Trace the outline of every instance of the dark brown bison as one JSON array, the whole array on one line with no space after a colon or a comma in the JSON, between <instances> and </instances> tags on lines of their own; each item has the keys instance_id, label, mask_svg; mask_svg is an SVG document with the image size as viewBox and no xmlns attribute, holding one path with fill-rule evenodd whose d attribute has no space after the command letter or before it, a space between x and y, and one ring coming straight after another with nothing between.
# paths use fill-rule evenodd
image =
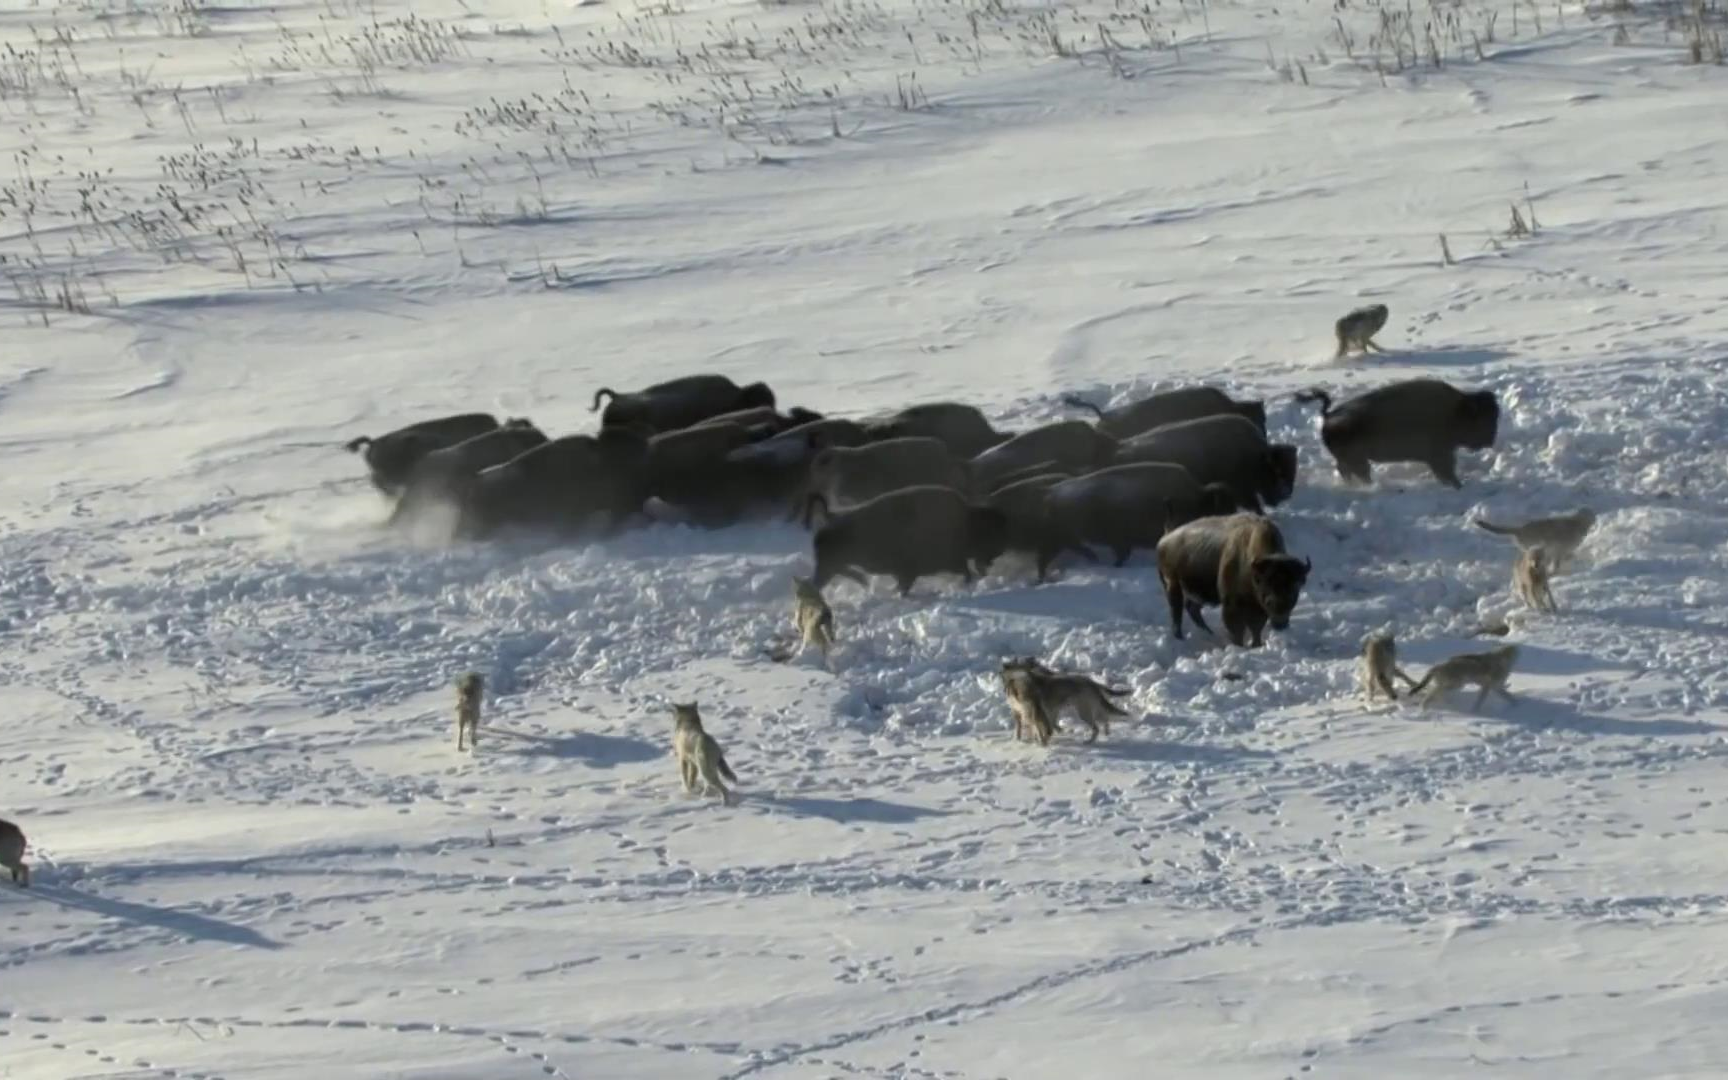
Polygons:
<instances>
[{"instance_id":1,"label":"dark brown bison","mask_svg":"<svg viewBox=\"0 0 1728 1080\"><path fill-rule=\"evenodd\" d=\"M937 485L967 491L969 474L965 462L955 459L946 443L932 437L903 437L874 442L856 447L831 447L816 454L808 468L808 490L821 494L832 508L861 503L894 490L921 485Z\"/></svg>"},{"instance_id":2,"label":"dark brown bison","mask_svg":"<svg viewBox=\"0 0 1728 1080\"><path fill-rule=\"evenodd\" d=\"M1058 514L1052 514L1048 499L1052 490L1071 478L1064 472L1049 472L1020 479L996 489L983 502L1005 513L1008 524L1006 550L1035 557L1039 582L1047 581L1050 566L1056 557L1065 552L1073 552L1092 562L1097 562L1097 556L1090 548L1074 540L1069 523Z\"/></svg>"},{"instance_id":3,"label":"dark brown bison","mask_svg":"<svg viewBox=\"0 0 1728 1080\"><path fill-rule=\"evenodd\" d=\"M1115 459L1118 463L1163 462L1183 466L1201 484L1222 483L1236 494L1238 507L1258 511L1265 505L1276 505L1288 499L1294 490L1298 467L1296 446L1270 443L1248 418L1235 415L1218 415L1161 426L1124 442Z\"/></svg>"},{"instance_id":4,"label":"dark brown bison","mask_svg":"<svg viewBox=\"0 0 1728 1080\"><path fill-rule=\"evenodd\" d=\"M1167 531L1193 518L1228 513L1237 508L1233 493L1222 484L1202 485L1182 466L1165 463L1140 463L1112 467L1062 482L1051 490L1046 499L1049 541L1054 546L1096 544L1110 549L1120 567L1136 549L1153 550Z\"/></svg>"},{"instance_id":5,"label":"dark brown bison","mask_svg":"<svg viewBox=\"0 0 1728 1080\"><path fill-rule=\"evenodd\" d=\"M800 461L767 455L742 456L747 449L767 444L751 442L753 431L738 424L715 422L666 433L649 440L647 462L650 494L676 511L676 519L706 527L722 527L768 513L787 513L803 483L804 469Z\"/></svg>"},{"instance_id":6,"label":"dark brown bison","mask_svg":"<svg viewBox=\"0 0 1728 1080\"><path fill-rule=\"evenodd\" d=\"M1213 387L1195 386L1160 392L1143 399L1107 410L1102 409L1074 395L1064 396L1063 401L1070 406L1089 410L1096 414L1099 429L1120 439L1128 439L1161 426L1216 415L1239 415L1251 421L1263 434L1267 426L1264 402L1256 400L1235 400L1222 390Z\"/></svg>"},{"instance_id":7,"label":"dark brown bison","mask_svg":"<svg viewBox=\"0 0 1728 1080\"><path fill-rule=\"evenodd\" d=\"M1373 465L1377 463L1418 462L1426 465L1438 480L1456 489L1462 486L1455 467L1458 449L1481 450L1492 447L1498 434L1499 406L1492 390L1464 391L1438 379L1420 378L1390 384L1367 392L1334 407L1329 394L1316 388L1297 395L1298 402L1320 402L1322 413L1321 440L1335 461L1339 475L1347 481L1370 483Z\"/></svg>"},{"instance_id":8,"label":"dark brown bison","mask_svg":"<svg viewBox=\"0 0 1728 1080\"><path fill-rule=\"evenodd\" d=\"M775 394L766 384L758 382L741 387L724 375L704 374L684 377L653 385L637 391L622 394L606 387L596 391L590 411L599 410L603 398L610 398L602 415L602 427L636 426L651 434L686 428L707 419L732 412L776 405Z\"/></svg>"},{"instance_id":9,"label":"dark brown bison","mask_svg":"<svg viewBox=\"0 0 1728 1080\"><path fill-rule=\"evenodd\" d=\"M749 431L753 441L759 441L779 435L796 428L821 421L824 417L810 410L794 407L783 413L774 407L765 405L720 414L703 420L692 426L697 427L719 424L735 424Z\"/></svg>"},{"instance_id":10,"label":"dark brown bison","mask_svg":"<svg viewBox=\"0 0 1728 1080\"><path fill-rule=\"evenodd\" d=\"M408 476L401 495L389 519L390 526L399 526L416 521L422 513L439 506L458 504L464 489L482 471L509 461L548 442L546 434L524 421L511 423L425 455Z\"/></svg>"},{"instance_id":11,"label":"dark brown bison","mask_svg":"<svg viewBox=\"0 0 1728 1080\"><path fill-rule=\"evenodd\" d=\"M24 859L27 846L27 841L24 833L15 823L0 819L0 866L8 870L12 881L22 887L28 887L30 883L30 870Z\"/></svg>"},{"instance_id":12,"label":"dark brown bison","mask_svg":"<svg viewBox=\"0 0 1728 1080\"><path fill-rule=\"evenodd\" d=\"M949 572L961 575L968 584L985 572L1007 547L1008 520L1002 510L972 503L959 491L934 485L911 487L889 493L842 512L829 513L822 495L811 495L827 519L813 534L815 569L812 581L819 590L838 575L868 586L867 574L892 575L904 596L921 576Z\"/></svg>"},{"instance_id":13,"label":"dark brown bison","mask_svg":"<svg viewBox=\"0 0 1728 1080\"><path fill-rule=\"evenodd\" d=\"M1281 533L1271 521L1253 513L1198 518L1170 532L1157 545L1158 570L1170 608L1175 637L1181 639L1184 612L1207 633L1213 633L1201 614L1203 606L1221 605L1225 627L1231 641L1238 646L1261 647L1268 622L1274 629L1285 630L1311 569L1311 560L1298 560L1287 553Z\"/></svg>"},{"instance_id":14,"label":"dark brown bison","mask_svg":"<svg viewBox=\"0 0 1728 1080\"><path fill-rule=\"evenodd\" d=\"M634 432L602 430L598 435L566 436L546 443L475 475L462 491L457 536L468 539L482 539L508 529L545 531L564 538L612 532L638 515L648 494L647 442Z\"/></svg>"},{"instance_id":15,"label":"dark brown bison","mask_svg":"<svg viewBox=\"0 0 1728 1080\"><path fill-rule=\"evenodd\" d=\"M963 460L970 459L987 449L1005 441L1010 436L995 430L983 413L974 406L951 402L934 402L910 406L892 414L867 420L865 426L873 440L908 437L926 437L939 439L947 445L955 457Z\"/></svg>"},{"instance_id":16,"label":"dark brown bison","mask_svg":"<svg viewBox=\"0 0 1728 1080\"><path fill-rule=\"evenodd\" d=\"M367 465L373 485L386 495L396 496L405 488L415 467L426 455L499 428L499 422L489 413L467 413L426 420L397 429L379 437L359 436L344 445L349 452L360 453ZM507 426L533 426L525 419L507 420Z\"/></svg>"},{"instance_id":17,"label":"dark brown bison","mask_svg":"<svg viewBox=\"0 0 1728 1080\"><path fill-rule=\"evenodd\" d=\"M1042 470L1062 469L1085 470L1108 464L1120 445L1118 440L1102 432L1087 421L1069 420L1052 423L1020 433L974 457L970 464L973 489L980 492L990 491L1009 476L1026 474L1027 469L1037 466Z\"/></svg>"}]
</instances>

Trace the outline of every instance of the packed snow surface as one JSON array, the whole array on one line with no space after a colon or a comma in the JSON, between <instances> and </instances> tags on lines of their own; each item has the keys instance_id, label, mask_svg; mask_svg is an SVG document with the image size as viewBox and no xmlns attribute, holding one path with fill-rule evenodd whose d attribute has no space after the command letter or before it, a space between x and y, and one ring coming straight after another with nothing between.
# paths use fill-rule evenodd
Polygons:
<instances>
[{"instance_id":1,"label":"packed snow surface","mask_svg":"<svg viewBox=\"0 0 1728 1080\"><path fill-rule=\"evenodd\" d=\"M13 0L0 11L0 447L0 682L7 690L0 811L31 837L34 887L0 886L0 1077L801 1080L832 1078L1710 1078L1728 1069L1728 468L1728 132L1720 5L1612 5L928 0L745 2ZM1063 393L1106 404L1201 380L1267 402L1272 437L1301 448L1299 488L1273 515L1314 573L1289 629L1255 652L1173 637L1153 566L1069 563L1044 587L1013 557L980 582L831 587L841 644L832 661L768 658L791 631L791 573L809 572L809 536L789 522L707 531L661 526L588 547L425 544L381 529L387 508L342 442L450 411L527 415L554 434L593 430L590 396L703 370L769 381L783 402L847 416L942 398L976 403L1009 428L1074 414ZM1463 457L1462 491L1397 465L1362 489L1338 481L1299 388L1348 393L1422 374L1497 393L1503 410L1497 447ZM1354 666L1365 636L1391 630L1408 671L1498 641L1468 635L1503 617L1521 648L1510 704L1366 707ZM1025 652L1129 686L1132 718L1095 743L1014 743L996 665ZM1601 516L1547 616L1509 594L1513 544L1470 526L1587 507ZM671 702L694 700L742 780L738 807L683 797L670 754ZM1380 355L1333 361L1332 320L1372 301L1391 306ZM454 751L452 679L472 668L492 689L478 754Z\"/></svg>"}]
</instances>

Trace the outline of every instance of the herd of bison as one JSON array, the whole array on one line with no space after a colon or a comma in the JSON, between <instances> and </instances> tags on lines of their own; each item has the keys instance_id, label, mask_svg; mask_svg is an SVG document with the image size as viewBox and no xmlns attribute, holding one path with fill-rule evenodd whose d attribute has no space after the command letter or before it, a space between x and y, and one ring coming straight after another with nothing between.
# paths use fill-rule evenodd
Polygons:
<instances>
[{"instance_id":1,"label":"herd of bison","mask_svg":"<svg viewBox=\"0 0 1728 1080\"><path fill-rule=\"evenodd\" d=\"M598 433L550 438L529 420L470 413L422 421L378 437L356 437L346 447L363 455L375 487L396 500L391 525L432 522L455 538L477 540L525 529L570 539L597 538L656 520L719 527L753 519L794 517L812 528L816 588L841 575L867 584L867 575L889 575L904 595L921 576L955 572L970 582L1008 551L1035 558L1040 581L1064 552L1096 561L1102 547L1121 565L1136 548L1154 550L1178 638L1185 613L1203 628L1202 607L1221 606L1228 637L1238 645L1261 645L1265 627L1284 628L1312 565L1287 553L1280 533L1263 512L1291 497L1297 477L1297 447L1268 441L1264 406L1204 385L1170 390L1107 411L1070 397L1064 403L1095 415L1013 432L998 431L977 408L953 402L929 403L862 419L837 418L794 407L781 411L770 387L709 373L676 379L628 393L598 390L591 411L606 401ZM1438 379L1420 378L1391 383L1337 404L1322 390L1297 395L1321 406L1321 439L1345 481L1367 483L1375 463L1420 462L1444 483L1457 488L1456 451L1487 449L1496 439L1500 410L1492 391L1464 391Z\"/></svg>"}]
</instances>

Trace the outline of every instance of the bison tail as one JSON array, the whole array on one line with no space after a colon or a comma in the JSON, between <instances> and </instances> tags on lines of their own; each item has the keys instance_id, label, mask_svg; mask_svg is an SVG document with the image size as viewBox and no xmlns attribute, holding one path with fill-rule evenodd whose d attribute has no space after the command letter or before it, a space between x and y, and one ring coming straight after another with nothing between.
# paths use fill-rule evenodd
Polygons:
<instances>
[{"instance_id":1,"label":"bison tail","mask_svg":"<svg viewBox=\"0 0 1728 1080\"><path fill-rule=\"evenodd\" d=\"M594 395L590 410L591 412L596 411L600 408L602 396L604 396L610 399L616 399L617 395L612 389L603 387L597 390Z\"/></svg>"},{"instance_id":2,"label":"bison tail","mask_svg":"<svg viewBox=\"0 0 1728 1080\"><path fill-rule=\"evenodd\" d=\"M1174 504L1169 498L1162 500L1164 515L1164 521L1160 536L1160 541L1176 527L1176 512Z\"/></svg>"},{"instance_id":3,"label":"bison tail","mask_svg":"<svg viewBox=\"0 0 1728 1080\"><path fill-rule=\"evenodd\" d=\"M1075 395L1064 395L1061 399L1062 403L1072 407L1091 411L1097 419L1103 419L1104 411L1098 406Z\"/></svg>"},{"instance_id":4,"label":"bison tail","mask_svg":"<svg viewBox=\"0 0 1728 1080\"><path fill-rule=\"evenodd\" d=\"M1295 394L1295 401L1304 404L1318 401L1321 406L1321 411L1323 416L1331 414L1332 408L1332 400L1327 392L1318 388L1314 388Z\"/></svg>"},{"instance_id":5,"label":"bison tail","mask_svg":"<svg viewBox=\"0 0 1728 1080\"><path fill-rule=\"evenodd\" d=\"M345 448L348 452L357 453L363 449L372 445L373 441L371 437L367 436L360 436L351 440L345 444Z\"/></svg>"}]
</instances>

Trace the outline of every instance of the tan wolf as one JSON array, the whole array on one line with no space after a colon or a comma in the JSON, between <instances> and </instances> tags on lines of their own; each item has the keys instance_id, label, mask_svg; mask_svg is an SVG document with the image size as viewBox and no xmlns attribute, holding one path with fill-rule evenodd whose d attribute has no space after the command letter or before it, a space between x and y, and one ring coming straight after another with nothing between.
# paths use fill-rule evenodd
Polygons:
<instances>
[{"instance_id":1,"label":"tan wolf","mask_svg":"<svg viewBox=\"0 0 1728 1080\"><path fill-rule=\"evenodd\" d=\"M675 724L673 746L685 791L694 794L698 778L702 782L704 794L717 790L726 806L734 804L735 796L721 781L722 777L735 783L737 779L725 760L721 746L704 730L697 703L673 704Z\"/></svg>"},{"instance_id":2,"label":"tan wolf","mask_svg":"<svg viewBox=\"0 0 1728 1080\"><path fill-rule=\"evenodd\" d=\"M457 749L461 750L465 748L471 751L477 749L477 736L480 723L482 701L484 690L484 677L475 672L468 672L459 677L455 684L457 707L456 711Z\"/></svg>"},{"instance_id":3,"label":"tan wolf","mask_svg":"<svg viewBox=\"0 0 1728 1080\"><path fill-rule=\"evenodd\" d=\"M1570 563L1597 520L1595 512L1585 507L1568 514L1530 520L1516 525L1497 525L1484 519L1475 519L1474 524L1488 532L1511 537L1520 549L1547 548L1550 570L1557 572Z\"/></svg>"},{"instance_id":4,"label":"tan wolf","mask_svg":"<svg viewBox=\"0 0 1728 1080\"><path fill-rule=\"evenodd\" d=\"M1365 643L1361 669L1362 685L1370 704L1376 699L1377 693L1383 692L1387 697L1396 700L1398 696L1392 678L1394 674L1403 679L1407 685L1415 686L1416 682L1397 665L1395 638L1389 634L1376 634L1368 638Z\"/></svg>"},{"instance_id":5,"label":"tan wolf","mask_svg":"<svg viewBox=\"0 0 1728 1080\"><path fill-rule=\"evenodd\" d=\"M806 649L813 645L817 646L826 662L835 638L833 614L821 592L810 579L794 576L792 580L795 600L795 621L801 643L801 649Z\"/></svg>"},{"instance_id":6,"label":"tan wolf","mask_svg":"<svg viewBox=\"0 0 1728 1080\"><path fill-rule=\"evenodd\" d=\"M1009 704L1014 716L1014 739L1023 740L1028 729L1041 746L1047 745L1055 731L1054 721L1044 708L1029 664L1037 663L1031 658L1012 658L1002 662L1000 674Z\"/></svg>"},{"instance_id":7,"label":"tan wolf","mask_svg":"<svg viewBox=\"0 0 1728 1080\"><path fill-rule=\"evenodd\" d=\"M1521 550L1513 569L1513 580L1515 591L1531 608L1550 613L1558 613L1559 609L1551 588L1552 567L1547 549L1541 545Z\"/></svg>"},{"instance_id":8,"label":"tan wolf","mask_svg":"<svg viewBox=\"0 0 1728 1080\"><path fill-rule=\"evenodd\" d=\"M1005 660L1003 667L1005 683L1010 681L1010 699L1013 704L1017 684L1022 698L1028 695L1036 701L1036 708L1025 711L1036 727L1039 718L1053 730L1063 711L1070 710L1090 728L1087 743L1095 742L1101 731L1108 735L1110 715L1125 716L1130 715L1110 699L1129 695L1130 690L1112 688L1086 675L1053 671L1032 656ZM1048 743L1047 734L1039 741Z\"/></svg>"},{"instance_id":9,"label":"tan wolf","mask_svg":"<svg viewBox=\"0 0 1728 1080\"><path fill-rule=\"evenodd\" d=\"M1335 334L1337 341L1336 359L1342 358L1349 352L1384 351L1372 339L1385 325L1390 314L1386 304L1374 304L1352 310L1335 322Z\"/></svg>"},{"instance_id":10,"label":"tan wolf","mask_svg":"<svg viewBox=\"0 0 1728 1080\"><path fill-rule=\"evenodd\" d=\"M1519 645L1509 644L1486 652L1463 654L1450 658L1431 668L1421 681L1411 687L1412 697L1428 687L1420 701L1424 709L1437 698L1467 685L1481 688L1471 708L1472 713L1478 711L1491 690L1512 702L1516 700L1506 688L1512 668L1519 654Z\"/></svg>"}]
</instances>

